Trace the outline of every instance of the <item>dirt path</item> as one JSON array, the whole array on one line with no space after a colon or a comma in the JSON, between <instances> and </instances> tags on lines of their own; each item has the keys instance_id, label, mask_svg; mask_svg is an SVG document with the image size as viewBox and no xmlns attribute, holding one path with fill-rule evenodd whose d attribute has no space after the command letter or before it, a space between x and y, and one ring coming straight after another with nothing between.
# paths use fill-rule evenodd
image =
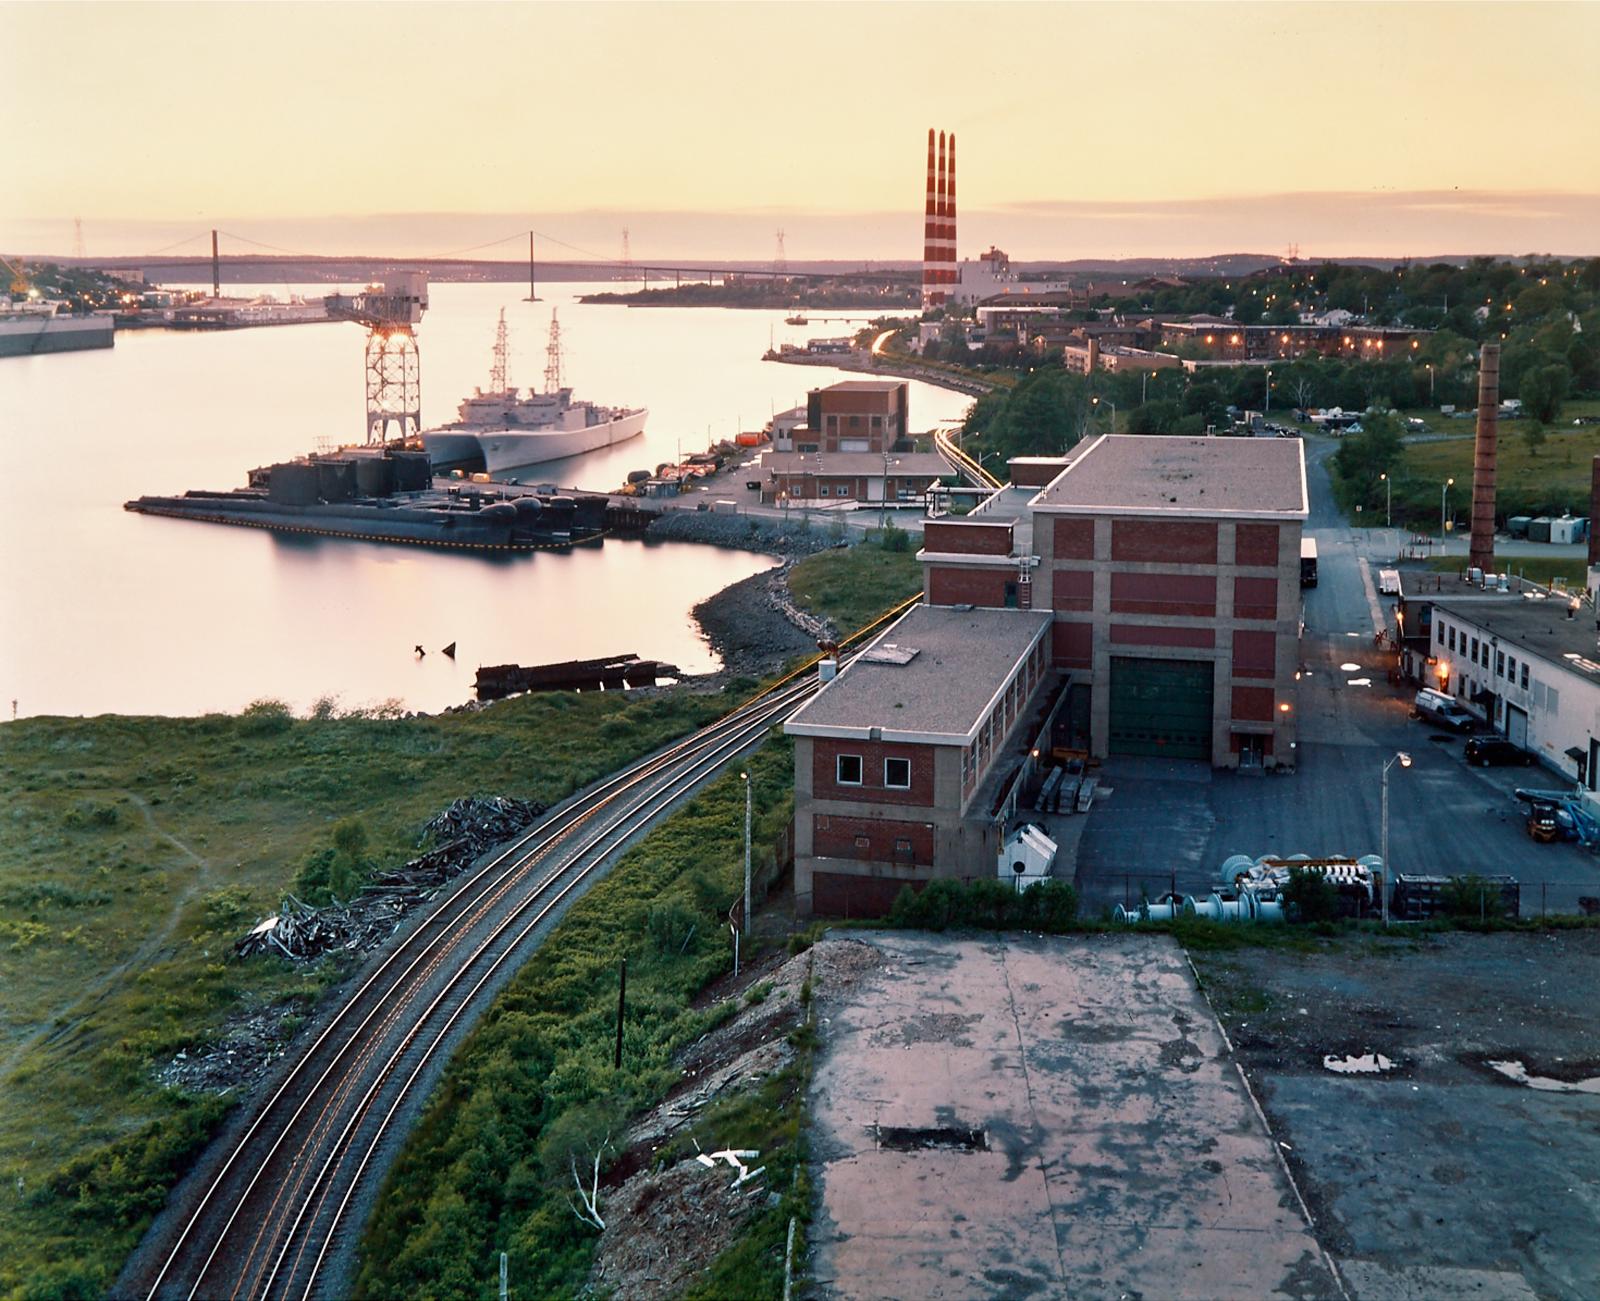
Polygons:
<instances>
[{"instance_id":1,"label":"dirt path","mask_svg":"<svg viewBox=\"0 0 1600 1301\"><path fill-rule=\"evenodd\" d=\"M136 950L93 982L71 1002L64 1004L42 1017L37 1028L22 1039L0 1061L0 1081L9 1078L34 1048L59 1041L79 1028L93 1011L111 994L130 971L147 966L167 947L187 906L211 880L212 864L188 845L158 825L147 802L134 792L124 789L114 792L126 797L138 810L151 835L173 847L200 871L183 884L161 926L152 932Z\"/></svg>"}]
</instances>

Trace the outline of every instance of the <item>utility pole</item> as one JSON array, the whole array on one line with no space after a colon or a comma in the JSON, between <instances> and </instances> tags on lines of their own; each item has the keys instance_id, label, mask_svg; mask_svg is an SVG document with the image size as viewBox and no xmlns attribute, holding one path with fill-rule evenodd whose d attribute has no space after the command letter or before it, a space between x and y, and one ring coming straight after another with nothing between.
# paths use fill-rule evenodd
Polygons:
<instances>
[{"instance_id":1,"label":"utility pole","mask_svg":"<svg viewBox=\"0 0 1600 1301\"><path fill-rule=\"evenodd\" d=\"M508 1253L501 1251L499 1259L499 1301L508 1301Z\"/></svg>"},{"instance_id":2,"label":"utility pole","mask_svg":"<svg viewBox=\"0 0 1600 1301\"><path fill-rule=\"evenodd\" d=\"M741 773L745 785L744 862L744 899L743 930L745 934L749 933L753 908L751 839L752 835L752 785L750 775L748 771Z\"/></svg>"},{"instance_id":3,"label":"utility pole","mask_svg":"<svg viewBox=\"0 0 1600 1301\"><path fill-rule=\"evenodd\" d=\"M621 961L614 1061L614 1069L620 1070L622 1062L624 1019L626 984L627 960L625 956Z\"/></svg>"}]
</instances>

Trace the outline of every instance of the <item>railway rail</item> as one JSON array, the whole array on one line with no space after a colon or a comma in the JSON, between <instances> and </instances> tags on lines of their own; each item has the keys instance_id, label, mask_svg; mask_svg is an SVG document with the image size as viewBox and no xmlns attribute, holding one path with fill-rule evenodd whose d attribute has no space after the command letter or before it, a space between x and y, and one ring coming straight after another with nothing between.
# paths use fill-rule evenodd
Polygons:
<instances>
[{"instance_id":1,"label":"railway rail","mask_svg":"<svg viewBox=\"0 0 1600 1301\"><path fill-rule=\"evenodd\" d=\"M751 748L816 691L815 658L722 718L582 792L483 860L397 938L393 948L354 983L317 1034L282 1070L260 1100L212 1146L142 1246L118 1290L157 1301L304 1299L339 1296L349 1291L352 1250L383 1173L400 1147L409 1116L441 1073L450 1051L571 903L623 849L736 755ZM846 639L853 646L915 602L914 597Z\"/></svg>"}]
</instances>

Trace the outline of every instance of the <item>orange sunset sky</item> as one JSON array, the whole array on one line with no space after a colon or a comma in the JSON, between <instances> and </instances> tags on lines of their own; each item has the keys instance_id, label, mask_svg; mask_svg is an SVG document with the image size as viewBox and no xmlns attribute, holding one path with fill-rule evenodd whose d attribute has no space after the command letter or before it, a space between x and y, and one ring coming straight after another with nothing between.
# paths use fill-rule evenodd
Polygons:
<instances>
[{"instance_id":1,"label":"orange sunset sky","mask_svg":"<svg viewBox=\"0 0 1600 1301\"><path fill-rule=\"evenodd\" d=\"M919 257L925 133L933 125L958 132L962 257L997 241L1019 259L1302 250L1302 255L1600 252L1600 4L784 4L0 4L6 185L0 187L0 248L17 253L69 252L77 217L90 254L143 253L191 239L212 226L293 252L422 255L451 252L534 228L585 253L614 258L627 225L634 257L770 258L781 226L790 259ZM483 255L517 256L512 242Z\"/></svg>"}]
</instances>

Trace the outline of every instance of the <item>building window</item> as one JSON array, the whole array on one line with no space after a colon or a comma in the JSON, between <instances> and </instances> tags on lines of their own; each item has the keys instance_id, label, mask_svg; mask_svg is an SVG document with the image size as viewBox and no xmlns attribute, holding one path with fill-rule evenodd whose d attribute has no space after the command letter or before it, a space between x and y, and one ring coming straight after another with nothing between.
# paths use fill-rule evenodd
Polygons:
<instances>
[{"instance_id":1,"label":"building window","mask_svg":"<svg viewBox=\"0 0 1600 1301\"><path fill-rule=\"evenodd\" d=\"M1514 686L1517 680L1517 662L1514 656L1508 656L1507 661L1507 679L1510 684Z\"/></svg>"},{"instance_id":2,"label":"building window","mask_svg":"<svg viewBox=\"0 0 1600 1301\"><path fill-rule=\"evenodd\" d=\"M908 839L898 837L895 841L895 853L897 858L902 857L909 859L913 858L914 852L912 842Z\"/></svg>"},{"instance_id":3,"label":"building window","mask_svg":"<svg viewBox=\"0 0 1600 1301\"><path fill-rule=\"evenodd\" d=\"M1479 663L1479 657L1480 641L1476 636L1471 639L1470 656L1471 662L1475 664Z\"/></svg>"},{"instance_id":4,"label":"building window","mask_svg":"<svg viewBox=\"0 0 1600 1301\"><path fill-rule=\"evenodd\" d=\"M1503 677L1505 668L1505 653L1497 650L1495 660L1496 658L1495 672L1496 676Z\"/></svg>"},{"instance_id":5,"label":"building window","mask_svg":"<svg viewBox=\"0 0 1600 1301\"><path fill-rule=\"evenodd\" d=\"M836 758L836 784L859 786L863 784L863 761L860 755L839 754Z\"/></svg>"},{"instance_id":6,"label":"building window","mask_svg":"<svg viewBox=\"0 0 1600 1301\"><path fill-rule=\"evenodd\" d=\"M886 788L908 790L911 785L911 764L908 758L885 758L884 763L884 784Z\"/></svg>"},{"instance_id":7,"label":"building window","mask_svg":"<svg viewBox=\"0 0 1600 1301\"><path fill-rule=\"evenodd\" d=\"M857 835L854 839L854 845L857 850L870 850L871 844L870 837L865 835Z\"/></svg>"},{"instance_id":8,"label":"building window","mask_svg":"<svg viewBox=\"0 0 1600 1301\"><path fill-rule=\"evenodd\" d=\"M1447 649L1453 653L1456 649L1456 629L1452 626L1447 629Z\"/></svg>"},{"instance_id":9,"label":"building window","mask_svg":"<svg viewBox=\"0 0 1600 1301\"><path fill-rule=\"evenodd\" d=\"M1529 686L1529 666L1525 661L1521 667L1520 678L1520 685L1523 690L1527 690Z\"/></svg>"},{"instance_id":10,"label":"building window","mask_svg":"<svg viewBox=\"0 0 1600 1301\"><path fill-rule=\"evenodd\" d=\"M835 495L840 498L844 498L848 496L848 486L842 484L835 487Z\"/></svg>"}]
</instances>

